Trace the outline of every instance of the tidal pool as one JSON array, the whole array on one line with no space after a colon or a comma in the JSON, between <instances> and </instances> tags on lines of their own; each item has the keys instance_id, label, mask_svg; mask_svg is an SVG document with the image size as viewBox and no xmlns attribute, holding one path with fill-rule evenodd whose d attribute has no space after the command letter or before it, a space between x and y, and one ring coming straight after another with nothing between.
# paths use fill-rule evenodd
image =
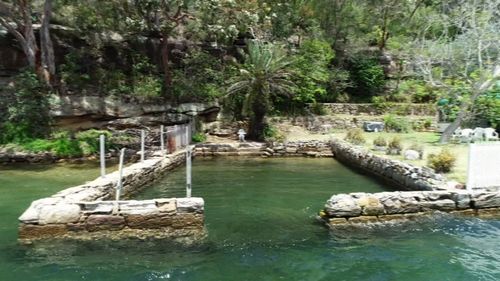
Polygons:
<instances>
[{"instance_id":1,"label":"tidal pool","mask_svg":"<svg viewBox=\"0 0 500 281\"><path fill-rule=\"evenodd\" d=\"M98 173L97 166L47 166L43 168L0 168L0 280L500 280L500 220L462 219L443 214L425 222L369 228L353 232L332 233L315 221L314 216L333 193L354 192L376 192L386 190L383 184L347 169L333 159L265 159L230 158L210 160L196 159L193 166L193 195L205 198L207 241L201 245L185 247L162 241L93 241L89 242L49 241L26 246L16 244L17 218L32 200L52 194L59 190L95 178ZM135 198L181 197L185 195L185 169L179 167Z\"/></svg>"}]
</instances>

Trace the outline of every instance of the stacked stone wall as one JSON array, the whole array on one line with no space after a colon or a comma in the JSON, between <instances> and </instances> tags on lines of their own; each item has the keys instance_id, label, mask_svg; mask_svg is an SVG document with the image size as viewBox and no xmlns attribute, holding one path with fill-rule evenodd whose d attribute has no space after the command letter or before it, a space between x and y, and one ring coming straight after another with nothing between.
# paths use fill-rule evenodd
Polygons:
<instances>
[{"instance_id":1,"label":"stacked stone wall","mask_svg":"<svg viewBox=\"0 0 500 281\"><path fill-rule=\"evenodd\" d=\"M341 162L349 166L360 169L368 173L394 184L396 188L401 188L407 190L438 190L447 189L448 185L446 179L439 174L435 173L432 169L424 167L417 167L407 163L382 157L366 151L365 149L356 147L344 141L334 138L331 142L331 148L335 158Z\"/></svg>"},{"instance_id":2,"label":"stacked stone wall","mask_svg":"<svg viewBox=\"0 0 500 281\"><path fill-rule=\"evenodd\" d=\"M26 211L20 216L19 237L21 241L28 241L40 239L66 237L86 239L100 237L120 238L127 237L166 237L176 239L185 239L197 240L204 236L204 203L202 198L174 198L147 200L115 201L104 201L113 199L120 175L117 171L106 176L84 184L63 190L49 197L34 201ZM158 156L146 160L142 163L135 163L123 169L123 186L122 195L127 197L137 192L156 179L160 178L163 173L180 165L185 162L185 151L182 150L164 157Z\"/></svg>"},{"instance_id":3,"label":"stacked stone wall","mask_svg":"<svg viewBox=\"0 0 500 281\"><path fill-rule=\"evenodd\" d=\"M411 220L423 215L430 214L437 211L455 213L467 215L498 216L500 209L500 192L477 191L473 192L464 190L451 190L449 191L425 191L399 192L363 193L354 193L333 195L327 202L324 209L321 213L322 220L330 227L341 226L348 224L369 223Z\"/></svg>"},{"instance_id":4,"label":"stacked stone wall","mask_svg":"<svg viewBox=\"0 0 500 281\"><path fill-rule=\"evenodd\" d=\"M196 145L195 150L195 155L203 157L226 156L242 156L265 157L333 157L329 143L322 141L296 141L298 142L274 143L265 144L263 143L255 143L251 142L247 143L228 143L224 144L208 143Z\"/></svg>"},{"instance_id":5,"label":"stacked stone wall","mask_svg":"<svg viewBox=\"0 0 500 281\"><path fill-rule=\"evenodd\" d=\"M435 116L437 113L436 108L434 104L421 104L399 103L388 103L385 105L378 105L371 103L322 103L323 107L331 114L360 115L382 115L388 113L396 114L400 115L425 116Z\"/></svg>"}]
</instances>

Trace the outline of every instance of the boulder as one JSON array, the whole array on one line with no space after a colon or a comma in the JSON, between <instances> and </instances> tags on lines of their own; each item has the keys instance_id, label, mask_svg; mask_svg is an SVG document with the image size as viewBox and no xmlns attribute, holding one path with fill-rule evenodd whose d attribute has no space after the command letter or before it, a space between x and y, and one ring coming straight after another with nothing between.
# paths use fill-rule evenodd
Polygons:
<instances>
[{"instance_id":1,"label":"boulder","mask_svg":"<svg viewBox=\"0 0 500 281\"><path fill-rule=\"evenodd\" d=\"M325 209L326 213L331 217L349 217L358 216L362 213L362 209L356 202L353 197L345 194L338 194L340 195L335 195L330 198L327 202Z\"/></svg>"},{"instance_id":2,"label":"boulder","mask_svg":"<svg viewBox=\"0 0 500 281\"><path fill-rule=\"evenodd\" d=\"M420 157L420 155L418 151L412 150L406 150L404 153L404 158L407 160L418 160Z\"/></svg>"},{"instance_id":3,"label":"boulder","mask_svg":"<svg viewBox=\"0 0 500 281\"><path fill-rule=\"evenodd\" d=\"M177 201L177 212L185 213L189 213L193 212L198 213L203 213L204 209L204 202L203 198L197 197L191 197L189 198L178 198Z\"/></svg>"},{"instance_id":4,"label":"boulder","mask_svg":"<svg viewBox=\"0 0 500 281\"><path fill-rule=\"evenodd\" d=\"M472 193L471 199L473 207L477 209L483 208L498 207L500 206L500 192L487 192L481 193L483 192L479 193Z\"/></svg>"},{"instance_id":5,"label":"boulder","mask_svg":"<svg viewBox=\"0 0 500 281\"><path fill-rule=\"evenodd\" d=\"M384 205L380 203L379 199L373 196L369 195L357 199L357 203L362 209L362 213L363 215L372 216L377 215L384 214Z\"/></svg>"},{"instance_id":6,"label":"boulder","mask_svg":"<svg viewBox=\"0 0 500 281\"><path fill-rule=\"evenodd\" d=\"M65 203L60 203L53 205L45 205L40 208L38 224L42 225L49 224L61 224L72 223L77 222L80 218L81 214L81 210L79 205L75 204Z\"/></svg>"}]
</instances>

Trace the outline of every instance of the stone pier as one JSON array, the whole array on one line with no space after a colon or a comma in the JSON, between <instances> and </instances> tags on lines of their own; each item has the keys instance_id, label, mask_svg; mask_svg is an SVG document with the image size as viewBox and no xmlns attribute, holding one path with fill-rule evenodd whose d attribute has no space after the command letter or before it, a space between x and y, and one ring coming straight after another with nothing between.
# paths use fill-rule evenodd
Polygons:
<instances>
[{"instance_id":1,"label":"stone pier","mask_svg":"<svg viewBox=\"0 0 500 281\"><path fill-rule=\"evenodd\" d=\"M49 197L34 201L26 211L20 217L19 236L20 242L29 242L40 239L57 238L91 239L104 238L118 239L127 238L166 238L183 242L195 242L203 238L205 234L204 223L204 202L202 198L165 198L146 200L108 201L114 199L115 189L118 183L119 173L117 171L106 176L84 184L63 190ZM161 177L165 171L171 170L185 162L185 149L163 157L159 154L141 163L135 163L123 169L123 194L125 198L139 191L148 184Z\"/></svg>"}]
</instances>

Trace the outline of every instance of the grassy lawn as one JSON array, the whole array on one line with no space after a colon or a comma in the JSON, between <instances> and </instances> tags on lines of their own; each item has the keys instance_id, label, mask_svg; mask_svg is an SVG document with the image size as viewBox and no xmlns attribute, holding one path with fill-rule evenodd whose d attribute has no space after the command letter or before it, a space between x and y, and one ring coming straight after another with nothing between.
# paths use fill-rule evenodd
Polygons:
<instances>
[{"instance_id":1,"label":"grassy lawn","mask_svg":"<svg viewBox=\"0 0 500 281\"><path fill-rule=\"evenodd\" d=\"M366 140L365 147L374 153L385 157L410 163L419 166L427 166L427 158L429 154L438 153L444 148L448 149L456 156L457 160L455 166L450 173L444 175L450 180L455 180L465 184L467 171L468 153L468 144L439 144L438 140L441 135L433 132L422 132L400 133L389 133L385 132L375 133L366 133L365 131L364 136ZM400 138L404 150L408 149L413 144L418 144L424 147L424 158L421 160L410 161L412 160L405 160L402 155L386 155L385 152L377 151L373 150L373 140L379 136L383 136L388 141L397 136ZM338 131L333 133L334 136L339 138L344 139L346 132L344 131Z\"/></svg>"}]
</instances>

